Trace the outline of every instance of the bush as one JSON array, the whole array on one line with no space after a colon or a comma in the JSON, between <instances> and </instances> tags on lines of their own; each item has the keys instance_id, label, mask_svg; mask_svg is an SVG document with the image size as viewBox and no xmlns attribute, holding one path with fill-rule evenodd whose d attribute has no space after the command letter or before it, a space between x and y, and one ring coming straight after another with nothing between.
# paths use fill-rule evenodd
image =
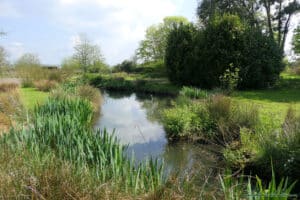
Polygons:
<instances>
[{"instance_id":1,"label":"bush","mask_svg":"<svg viewBox=\"0 0 300 200\"><path fill-rule=\"evenodd\" d=\"M55 81L45 80L42 80L34 82L34 85L39 91L48 92L56 87L57 87L58 83Z\"/></svg>"},{"instance_id":2,"label":"bush","mask_svg":"<svg viewBox=\"0 0 300 200\"><path fill-rule=\"evenodd\" d=\"M164 126L169 138L172 139L185 138L189 136L193 133L194 126L196 126L197 122L196 123L197 116L195 113L191 112L191 109L187 106L183 106L185 107L179 107L167 110L166 109L164 113L163 122Z\"/></svg>"},{"instance_id":3,"label":"bush","mask_svg":"<svg viewBox=\"0 0 300 200\"><path fill-rule=\"evenodd\" d=\"M134 71L136 68L137 67L135 62L127 60L123 61L122 63L115 66L114 65L113 72L125 72L129 73Z\"/></svg>"},{"instance_id":4,"label":"bush","mask_svg":"<svg viewBox=\"0 0 300 200\"><path fill-rule=\"evenodd\" d=\"M0 92L9 92L15 90L20 87L20 85L17 81L11 80L0 80Z\"/></svg>"}]
</instances>

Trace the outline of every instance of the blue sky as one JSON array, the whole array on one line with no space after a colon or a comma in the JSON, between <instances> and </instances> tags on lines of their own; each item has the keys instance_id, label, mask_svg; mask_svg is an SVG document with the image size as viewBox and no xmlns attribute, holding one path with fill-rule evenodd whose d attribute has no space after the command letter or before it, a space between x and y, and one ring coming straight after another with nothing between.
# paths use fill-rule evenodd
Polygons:
<instances>
[{"instance_id":1,"label":"blue sky","mask_svg":"<svg viewBox=\"0 0 300 200\"><path fill-rule=\"evenodd\" d=\"M139 43L144 37L146 28L153 24L159 23L166 16L179 15L187 17L191 22L196 20L195 14L198 0L0 0L0 30L7 32L7 35L0 39L0 45L4 46L8 52L10 60L14 61L24 53L32 53L37 54L43 64L60 64L63 58L71 56L73 52L73 47L78 39L79 34L84 33L95 43L100 45L103 54L108 64L115 64L132 56Z\"/></svg>"}]
</instances>

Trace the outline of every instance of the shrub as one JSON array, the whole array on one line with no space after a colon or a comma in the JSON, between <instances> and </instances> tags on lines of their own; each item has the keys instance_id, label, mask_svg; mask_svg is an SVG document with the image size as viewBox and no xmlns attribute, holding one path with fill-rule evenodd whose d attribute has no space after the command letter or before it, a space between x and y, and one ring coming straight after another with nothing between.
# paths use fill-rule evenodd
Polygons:
<instances>
[{"instance_id":1,"label":"shrub","mask_svg":"<svg viewBox=\"0 0 300 200\"><path fill-rule=\"evenodd\" d=\"M179 107L167 110L165 110L163 120L164 126L169 138L172 139L183 138L188 136L192 134L193 129L192 127L196 124L192 124L195 122L196 116L193 112L191 112L190 108L186 106L182 107Z\"/></svg>"},{"instance_id":2,"label":"shrub","mask_svg":"<svg viewBox=\"0 0 300 200\"><path fill-rule=\"evenodd\" d=\"M99 89L93 87L88 85L81 85L83 86L78 86L76 89L76 93L79 97L87 100L91 102L93 106L94 111L99 111L101 102L102 102L102 97Z\"/></svg>"},{"instance_id":3,"label":"shrub","mask_svg":"<svg viewBox=\"0 0 300 200\"><path fill-rule=\"evenodd\" d=\"M20 87L20 85L17 81L13 80L0 80L0 92L9 92L15 90Z\"/></svg>"},{"instance_id":4,"label":"shrub","mask_svg":"<svg viewBox=\"0 0 300 200\"><path fill-rule=\"evenodd\" d=\"M34 86L40 91L48 92L56 87L57 87L58 83L55 81L45 80L42 80L34 82Z\"/></svg>"},{"instance_id":5,"label":"shrub","mask_svg":"<svg viewBox=\"0 0 300 200\"><path fill-rule=\"evenodd\" d=\"M115 66L114 65L113 72L125 72L129 73L134 71L136 68L137 67L135 62L127 60L123 61L122 63Z\"/></svg>"}]
</instances>

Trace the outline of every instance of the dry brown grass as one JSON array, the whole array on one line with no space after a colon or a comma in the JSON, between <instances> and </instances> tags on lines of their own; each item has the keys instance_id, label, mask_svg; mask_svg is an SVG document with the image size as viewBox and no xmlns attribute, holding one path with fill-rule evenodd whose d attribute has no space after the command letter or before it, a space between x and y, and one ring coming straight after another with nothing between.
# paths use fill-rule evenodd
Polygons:
<instances>
[{"instance_id":1,"label":"dry brown grass","mask_svg":"<svg viewBox=\"0 0 300 200\"><path fill-rule=\"evenodd\" d=\"M101 102L102 104L102 97L100 92L99 89L93 87L89 85L82 85L84 86L79 86L77 89L77 95L82 98L85 99L86 99L91 102L93 106L93 110L96 112L98 112L100 108Z\"/></svg>"},{"instance_id":2,"label":"dry brown grass","mask_svg":"<svg viewBox=\"0 0 300 200\"><path fill-rule=\"evenodd\" d=\"M8 92L16 89L20 87L20 84L18 80L16 79L0 79L0 92Z\"/></svg>"},{"instance_id":3,"label":"dry brown grass","mask_svg":"<svg viewBox=\"0 0 300 200\"><path fill-rule=\"evenodd\" d=\"M40 81L35 81L34 84L35 88L37 88L37 90L45 92L48 92L53 89L57 87L58 85L59 84L55 81L49 80L38 80Z\"/></svg>"},{"instance_id":4,"label":"dry brown grass","mask_svg":"<svg viewBox=\"0 0 300 200\"><path fill-rule=\"evenodd\" d=\"M6 150L0 152L0 199L39 199L55 200L74 199L83 200L106 199L154 199L152 198L146 198L150 196L145 194L139 196L127 193L122 191L113 184L109 182L103 183L87 170L83 169L79 171L71 164L65 161L61 161L54 156L49 156L37 160L29 153L25 149L17 154L7 148L1 148Z\"/></svg>"},{"instance_id":5,"label":"dry brown grass","mask_svg":"<svg viewBox=\"0 0 300 200\"><path fill-rule=\"evenodd\" d=\"M12 126L15 121L18 121L22 119L24 115L24 108L20 98L19 91L16 89L12 89L8 91L10 92L0 92L0 132L3 132L8 130L10 126Z\"/></svg>"}]
</instances>

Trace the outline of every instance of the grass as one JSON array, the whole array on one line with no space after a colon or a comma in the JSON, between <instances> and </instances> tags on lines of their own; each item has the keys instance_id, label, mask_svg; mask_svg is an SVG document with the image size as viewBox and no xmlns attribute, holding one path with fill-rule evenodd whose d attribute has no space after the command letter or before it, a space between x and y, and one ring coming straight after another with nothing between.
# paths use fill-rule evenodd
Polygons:
<instances>
[{"instance_id":1,"label":"grass","mask_svg":"<svg viewBox=\"0 0 300 200\"><path fill-rule=\"evenodd\" d=\"M261 117L264 118L272 117L272 120L279 124L283 122L285 115L289 107L294 107L292 108L296 110L300 110L300 75L291 75L284 72L281 76L281 80L276 88L263 90L245 91L237 91L232 97L235 101L246 104L254 104L258 106L260 110Z\"/></svg>"},{"instance_id":2,"label":"grass","mask_svg":"<svg viewBox=\"0 0 300 200\"><path fill-rule=\"evenodd\" d=\"M43 104L46 100L49 95L49 93L47 92L43 92L36 90L38 89L32 88L22 88L21 87L20 92L21 99L24 105L27 110L32 110L36 105L37 104Z\"/></svg>"}]
</instances>

